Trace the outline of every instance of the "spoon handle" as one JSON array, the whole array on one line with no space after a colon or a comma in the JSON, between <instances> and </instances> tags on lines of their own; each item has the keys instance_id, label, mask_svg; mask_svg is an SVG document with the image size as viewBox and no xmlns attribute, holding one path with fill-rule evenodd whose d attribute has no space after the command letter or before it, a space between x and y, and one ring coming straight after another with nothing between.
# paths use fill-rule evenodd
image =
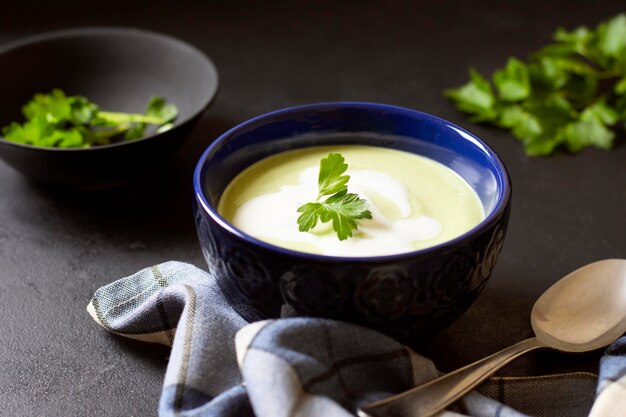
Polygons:
<instances>
[{"instance_id":1,"label":"spoon handle","mask_svg":"<svg viewBox=\"0 0 626 417\"><path fill-rule=\"evenodd\" d=\"M368 404L357 412L360 417L429 417L443 410L449 405L458 400L502 367L523 354L536 349L547 347L534 337L522 341L478 361L435 379L425 384L391 397Z\"/></svg>"}]
</instances>

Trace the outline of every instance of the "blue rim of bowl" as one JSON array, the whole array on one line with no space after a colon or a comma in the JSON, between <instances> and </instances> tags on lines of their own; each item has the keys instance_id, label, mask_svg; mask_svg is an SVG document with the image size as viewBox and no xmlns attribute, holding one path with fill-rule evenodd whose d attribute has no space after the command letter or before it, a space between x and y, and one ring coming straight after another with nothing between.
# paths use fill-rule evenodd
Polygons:
<instances>
[{"instance_id":1,"label":"blue rim of bowl","mask_svg":"<svg viewBox=\"0 0 626 417\"><path fill-rule=\"evenodd\" d=\"M506 209L511 193L511 184L508 172L505 166L497 154L486 143L470 132L444 119L419 111L399 106L366 102L345 102L325 102L291 107L277 110L251 118L233 127L221 135L207 147L200 158L194 171L193 181L194 195L199 204L206 213L225 230L239 238L265 249L291 256L304 257L313 260L356 263L363 262L381 262L413 257L422 254L435 252L446 247L451 246L466 239L480 229L487 228L497 221ZM467 139L471 139L474 144L480 146L494 163L501 174L498 179L502 191L492 212L488 215L477 225L463 234L434 246L412 251L386 255L356 257L324 255L294 250L271 244L256 238L238 229L224 218L211 205L206 198L203 191L201 174L203 166L211 153L221 146L221 142L234 133L258 122L293 112L325 109L331 106L341 106L365 109L384 109L393 110L401 113L416 115L429 121L445 125L454 129Z\"/></svg>"},{"instance_id":2,"label":"blue rim of bowl","mask_svg":"<svg viewBox=\"0 0 626 417\"><path fill-rule=\"evenodd\" d=\"M201 107L183 120L176 120L173 130L202 114L210 105L218 94L219 88L219 76L216 66L206 54L196 47L182 40L169 35L153 31L131 27L117 26L85 26L45 32L32 35L9 42L0 46L0 55L19 48L42 42L76 36L85 35L111 34L143 36L153 38L158 38L190 50L204 60L215 81L214 87ZM0 142L20 148L38 151L71 152L87 152L113 148L141 142L157 137L161 133L155 133L132 141L124 141L106 145L102 145L86 148L66 148L42 147L17 143L6 140L0 134Z\"/></svg>"}]
</instances>

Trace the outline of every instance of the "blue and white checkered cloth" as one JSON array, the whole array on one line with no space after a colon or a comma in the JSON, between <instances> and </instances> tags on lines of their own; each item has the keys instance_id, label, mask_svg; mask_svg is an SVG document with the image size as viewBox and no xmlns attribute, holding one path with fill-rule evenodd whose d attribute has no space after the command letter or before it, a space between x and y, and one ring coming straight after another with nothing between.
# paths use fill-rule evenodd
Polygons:
<instances>
[{"instance_id":1,"label":"blue and white checkered cloth","mask_svg":"<svg viewBox=\"0 0 626 417\"><path fill-rule=\"evenodd\" d=\"M213 276L191 265L177 262L168 262L144 270L98 289L88 306L88 311L99 324L115 334L143 341L171 345L172 349L159 406L159 416L208 417L343 417L354 416L358 407L423 383L437 376L438 372L432 362L392 339L372 330L337 321L297 317L248 323L228 305ZM581 373L535 378L493 378L481 386L481 393L471 393L452 407L442 416L515 417L528 415L558 417L613 417L626 416L626 336L610 347L601 361L599 377Z\"/></svg>"}]
</instances>

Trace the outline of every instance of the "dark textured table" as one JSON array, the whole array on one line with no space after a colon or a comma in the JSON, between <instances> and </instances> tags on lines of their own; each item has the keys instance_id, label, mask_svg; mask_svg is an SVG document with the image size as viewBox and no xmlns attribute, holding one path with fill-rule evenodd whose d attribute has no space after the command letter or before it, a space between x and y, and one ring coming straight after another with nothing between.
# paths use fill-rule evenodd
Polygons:
<instances>
[{"instance_id":1,"label":"dark textured table","mask_svg":"<svg viewBox=\"0 0 626 417\"><path fill-rule=\"evenodd\" d=\"M610 152L589 150L575 156L560 154L550 158L529 159L509 133L471 124L442 97L442 89L465 82L468 65L487 73L502 65L510 54L522 57L547 41L556 26L592 25L619 12L624 1L582 2L561 1L487 2L454 1L386 3L366 1L267 2L211 5L206 2L50 2L38 4L5 0L0 18L0 44L36 32L73 26L102 25L136 26L171 34L198 46L215 61L221 76L221 92L179 154L154 176L119 190L88 194L66 192L31 183L0 161L0 416L155 415L169 350L112 336L93 323L84 308L97 287L149 265L172 259L203 265L191 214L191 172L202 150L222 131L245 119L277 108L322 101L343 100L385 102L426 111L465 126L486 140L498 152L509 169L514 188L510 228L500 260L484 292L464 316L423 348L443 371L470 362L531 335L529 313L536 298L559 277L586 263L603 258L626 257L626 138L622 132L615 150ZM596 371L598 353L573 356L539 351L515 362L501 373L512 375L535 375L572 370Z\"/></svg>"}]
</instances>

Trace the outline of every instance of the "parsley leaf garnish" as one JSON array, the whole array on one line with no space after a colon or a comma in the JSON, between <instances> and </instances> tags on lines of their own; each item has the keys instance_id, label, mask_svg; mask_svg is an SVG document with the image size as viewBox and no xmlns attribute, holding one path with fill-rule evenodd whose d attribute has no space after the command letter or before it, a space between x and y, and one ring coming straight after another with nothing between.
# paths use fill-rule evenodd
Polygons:
<instances>
[{"instance_id":1,"label":"parsley leaf garnish","mask_svg":"<svg viewBox=\"0 0 626 417\"><path fill-rule=\"evenodd\" d=\"M369 203L354 193L348 193L347 183L350 179L350 175L343 175L348 167L343 156L338 153L329 153L328 157L321 159L318 180L318 196L315 202L306 203L298 208L298 212L302 213L298 219L299 231L304 232L309 231L317 225L318 221L325 223L330 221L340 241L353 236L353 232L358 228L358 219L372 219L371 213L368 209ZM323 201L318 201L325 196L330 196Z\"/></svg>"},{"instance_id":2,"label":"parsley leaf garnish","mask_svg":"<svg viewBox=\"0 0 626 417\"><path fill-rule=\"evenodd\" d=\"M79 148L108 144L120 139L133 140L143 137L149 124L157 127L156 132L160 133L171 128L179 112L175 106L166 102L163 97L152 97L144 113L138 114L101 111L96 104L81 96L66 96L63 91L56 89L48 94L37 94L21 109L26 121L22 124L14 122L2 129L4 139L18 143L42 147Z\"/></svg>"},{"instance_id":3,"label":"parsley leaf garnish","mask_svg":"<svg viewBox=\"0 0 626 417\"><path fill-rule=\"evenodd\" d=\"M523 145L526 153L531 156L549 155L560 147L574 153L589 147L608 149L612 147L616 135L613 129L616 124L626 121L626 14L621 14L593 28L580 27L570 31L560 28L554 33L554 41L530 56L527 62L511 57L503 68L495 71L489 80L473 69L469 70L470 80L463 86L445 91L445 95L453 101L459 110L469 114L471 121L491 124L510 131Z\"/></svg>"},{"instance_id":4,"label":"parsley leaf garnish","mask_svg":"<svg viewBox=\"0 0 626 417\"><path fill-rule=\"evenodd\" d=\"M350 177L342 174L345 173L348 167L343 156L337 153L331 153L320 161L320 168L318 178L318 184L319 192L317 200L324 196L334 194L346 189L347 189L347 183Z\"/></svg>"}]
</instances>

